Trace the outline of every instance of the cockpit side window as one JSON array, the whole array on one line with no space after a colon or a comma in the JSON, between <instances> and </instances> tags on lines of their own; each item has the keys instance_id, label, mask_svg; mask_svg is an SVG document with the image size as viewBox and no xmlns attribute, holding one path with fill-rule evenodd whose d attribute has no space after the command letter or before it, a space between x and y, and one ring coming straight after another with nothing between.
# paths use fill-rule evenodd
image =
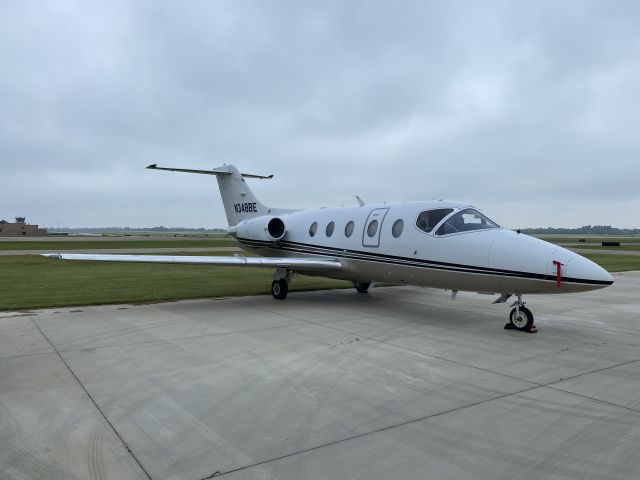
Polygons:
<instances>
[{"instance_id":1,"label":"cockpit side window","mask_svg":"<svg viewBox=\"0 0 640 480\"><path fill-rule=\"evenodd\" d=\"M448 208L446 209L436 209L422 212L418 217L416 224L417 227L425 232L430 233L440 221L452 212L453 212L453 209Z\"/></svg>"},{"instance_id":2,"label":"cockpit side window","mask_svg":"<svg viewBox=\"0 0 640 480\"><path fill-rule=\"evenodd\" d=\"M436 235L446 235L455 233L486 229L499 228L499 226L476 210L472 209L464 209L451 216L440 226L436 232Z\"/></svg>"}]
</instances>

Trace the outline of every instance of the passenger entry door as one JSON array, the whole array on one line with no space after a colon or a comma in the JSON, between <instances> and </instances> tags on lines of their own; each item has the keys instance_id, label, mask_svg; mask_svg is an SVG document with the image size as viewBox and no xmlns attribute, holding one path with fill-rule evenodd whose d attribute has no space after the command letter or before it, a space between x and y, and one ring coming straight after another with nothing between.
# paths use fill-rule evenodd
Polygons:
<instances>
[{"instance_id":1,"label":"passenger entry door","mask_svg":"<svg viewBox=\"0 0 640 480\"><path fill-rule=\"evenodd\" d=\"M389 209L390 208L376 208L370 212L364 225L362 241L363 246L368 247L378 247L380 243L381 228L385 217Z\"/></svg>"}]
</instances>

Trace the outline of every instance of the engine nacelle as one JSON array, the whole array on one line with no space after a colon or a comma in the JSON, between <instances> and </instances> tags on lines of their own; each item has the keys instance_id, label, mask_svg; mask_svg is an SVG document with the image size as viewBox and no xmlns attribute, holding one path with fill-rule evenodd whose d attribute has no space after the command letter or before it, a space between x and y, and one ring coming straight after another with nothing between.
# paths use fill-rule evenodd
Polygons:
<instances>
[{"instance_id":1,"label":"engine nacelle","mask_svg":"<svg viewBox=\"0 0 640 480\"><path fill-rule=\"evenodd\" d=\"M267 223L265 230L267 235L274 241L278 241L283 239L286 233L286 228L283 220L277 217L275 217L270 219Z\"/></svg>"},{"instance_id":2,"label":"engine nacelle","mask_svg":"<svg viewBox=\"0 0 640 480\"><path fill-rule=\"evenodd\" d=\"M236 236L240 238L276 242L282 240L286 233L286 227L284 221L278 217L259 217L243 221L235 226Z\"/></svg>"}]
</instances>

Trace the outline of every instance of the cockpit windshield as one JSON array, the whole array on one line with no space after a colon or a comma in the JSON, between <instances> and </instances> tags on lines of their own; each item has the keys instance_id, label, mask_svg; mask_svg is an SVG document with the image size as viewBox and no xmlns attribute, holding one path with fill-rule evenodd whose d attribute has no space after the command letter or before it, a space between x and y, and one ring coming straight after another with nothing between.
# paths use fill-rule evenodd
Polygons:
<instances>
[{"instance_id":1,"label":"cockpit windshield","mask_svg":"<svg viewBox=\"0 0 640 480\"><path fill-rule=\"evenodd\" d=\"M436 232L436 235L445 235L462 232L487 229L499 228L499 226L483 215L479 212L473 209L465 209L456 213L449 218L440 226Z\"/></svg>"},{"instance_id":2,"label":"cockpit windshield","mask_svg":"<svg viewBox=\"0 0 640 480\"><path fill-rule=\"evenodd\" d=\"M439 222L454 210L450 208L445 208L443 209L437 209L425 211L420 214L416 222L416 226L421 230L427 233L429 233L436 227Z\"/></svg>"}]
</instances>

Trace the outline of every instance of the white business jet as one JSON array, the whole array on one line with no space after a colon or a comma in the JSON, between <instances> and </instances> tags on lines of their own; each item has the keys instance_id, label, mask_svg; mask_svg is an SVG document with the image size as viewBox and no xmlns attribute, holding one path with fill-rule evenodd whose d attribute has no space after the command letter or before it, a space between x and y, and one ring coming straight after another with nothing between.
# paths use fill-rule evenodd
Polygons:
<instances>
[{"instance_id":1,"label":"white business jet","mask_svg":"<svg viewBox=\"0 0 640 480\"><path fill-rule=\"evenodd\" d=\"M294 273L350 280L358 292L365 293L376 281L452 290L452 299L459 290L500 295L493 303L505 303L513 294L516 298L506 327L524 331L534 331L534 317L521 298L524 293L573 293L603 288L614 283L610 274L595 263L562 247L501 227L470 204L441 200L366 205L358 198L359 206L302 210L268 208L260 203L245 182L245 178L273 178L241 173L234 165L225 165L209 171L159 167L153 164L148 169L211 175L216 175L229 227L228 232L242 248L261 257L128 255L74 254L60 253L44 255L54 258L74 260L198 264L275 268L271 290L274 299L285 299Z\"/></svg>"}]
</instances>

